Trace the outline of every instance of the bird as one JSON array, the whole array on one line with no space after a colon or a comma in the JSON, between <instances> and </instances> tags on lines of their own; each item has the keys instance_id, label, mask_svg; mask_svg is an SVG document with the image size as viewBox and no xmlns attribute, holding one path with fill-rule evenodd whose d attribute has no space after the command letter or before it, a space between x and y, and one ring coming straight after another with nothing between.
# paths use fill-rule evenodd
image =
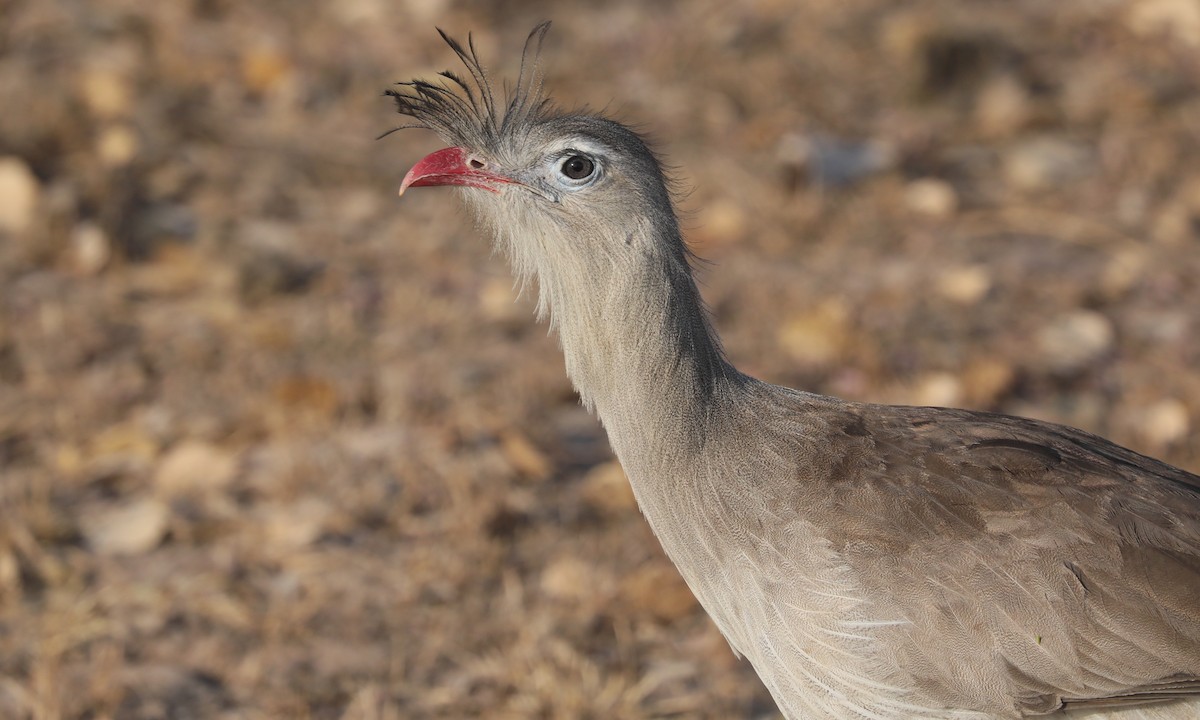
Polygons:
<instances>
[{"instance_id":1,"label":"bird","mask_svg":"<svg viewBox=\"0 0 1200 720\"><path fill-rule=\"evenodd\" d=\"M638 132L600 112L564 110L546 94L540 58L548 21L527 36L516 86L499 97L469 35L466 45L437 30L466 70L400 83L386 91L408 128L430 129L449 145L412 165L399 189L452 185L482 229L509 260L518 283L537 287L536 313L557 334L569 378L584 405L599 418L645 518L666 554L737 655L749 660L786 719L918 719L967 720L1061 717L1120 720L1200 719L1200 477L1078 429L1031 419L963 409L870 404L774 385L739 372L728 360L702 298L662 162Z\"/></svg>"}]
</instances>

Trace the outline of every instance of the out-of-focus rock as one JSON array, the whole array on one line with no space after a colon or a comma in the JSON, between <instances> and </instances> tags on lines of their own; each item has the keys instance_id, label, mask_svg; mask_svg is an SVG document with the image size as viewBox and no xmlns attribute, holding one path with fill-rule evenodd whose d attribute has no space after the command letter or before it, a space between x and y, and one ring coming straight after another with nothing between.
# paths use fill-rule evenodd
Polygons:
<instances>
[{"instance_id":1,"label":"out-of-focus rock","mask_svg":"<svg viewBox=\"0 0 1200 720\"><path fill-rule=\"evenodd\" d=\"M1018 189L1027 191L1046 190L1083 177L1091 170L1095 162L1094 152L1084 145L1056 137L1039 137L1019 143L1010 150L1004 160L1004 171L1008 182Z\"/></svg>"},{"instance_id":2,"label":"out-of-focus rock","mask_svg":"<svg viewBox=\"0 0 1200 720\"><path fill-rule=\"evenodd\" d=\"M394 712L389 712L389 694L385 688L375 683L368 683L357 690L337 720L382 720L396 716ZM342 6L341 2L336 6Z\"/></svg>"},{"instance_id":3,"label":"out-of-focus rock","mask_svg":"<svg viewBox=\"0 0 1200 720\"><path fill-rule=\"evenodd\" d=\"M1103 313L1087 310L1079 310L1055 318L1037 332L1034 360L1045 369L1059 373L1073 373L1081 370L1102 357L1111 350L1115 339L1115 331L1112 323Z\"/></svg>"},{"instance_id":4,"label":"out-of-focus rock","mask_svg":"<svg viewBox=\"0 0 1200 720\"><path fill-rule=\"evenodd\" d=\"M592 565L574 556L565 556L552 561L542 572L540 583L541 591L555 600L579 602L594 597L601 588L599 575Z\"/></svg>"},{"instance_id":5,"label":"out-of-focus rock","mask_svg":"<svg viewBox=\"0 0 1200 720\"><path fill-rule=\"evenodd\" d=\"M1166 245L1180 244L1190 239L1193 233L1192 214L1183 203L1176 201L1169 201L1156 213L1151 224L1151 235L1156 242Z\"/></svg>"},{"instance_id":6,"label":"out-of-focus rock","mask_svg":"<svg viewBox=\"0 0 1200 720\"><path fill-rule=\"evenodd\" d=\"M412 439L407 428L384 424L364 428L352 427L341 430L337 436L338 444L352 457L359 460L380 460L403 452Z\"/></svg>"},{"instance_id":7,"label":"out-of-focus rock","mask_svg":"<svg viewBox=\"0 0 1200 720\"><path fill-rule=\"evenodd\" d=\"M904 192L904 199L905 205L909 211L915 214L935 219L945 219L950 217L957 211L959 199L956 192L951 184L938 178L921 178L908 183Z\"/></svg>"},{"instance_id":8,"label":"out-of-focus rock","mask_svg":"<svg viewBox=\"0 0 1200 720\"><path fill-rule=\"evenodd\" d=\"M1062 90L1059 106L1068 118L1075 123L1099 122L1116 111L1123 115L1144 112L1149 100L1148 91L1129 77L1130 68L1125 64L1107 58L1101 61L1092 61L1081 63L1076 72L1072 73L1071 80ZM1120 103L1113 104L1113 97L1121 97Z\"/></svg>"},{"instance_id":9,"label":"out-of-focus rock","mask_svg":"<svg viewBox=\"0 0 1200 720\"><path fill-rule=\"evenodd\" d=\"M142 498L115 505L97 509L83 516L80 520L81 529L89 546L98 553L108 555L135 555L145 553L153 549L161 542L167 531L169 519L169 509L165 503L151 498Z\"/></svg>"},{"instance_id":10,"label":"out-of-focus rock","mask_svg":"<svg viewBox=\"0 0 1200 720\"><path fill-rule=\"evenodd\" d=\"M963 391L965 400L974 407L985 407L993 405L1012 387L1017 374L1011 363L1003 359L994 357L982 357L968 363L962 374Z\"/></svg>"},{"instance_id":11,"label":"out-of-focus rock","mask_svg":"<svg viewBox=\"0 0 1200 720\"><path fill-rule=\"evenodd\" d=\"M159 465L154 477L155 488L166 497L212 492L220 490L228 486L237 473L237 459L231 452L209 443L194 441L186 441L175 446L167 453Z\"/></svg>"},{"instance_id":12,"label":"out-of-focus rock","mask_svg":"<svg viewBox=\"0 0 1200 720\"><path fill-rule=\"evenodd\" d=\"M139 140L133 128L126 124L114 124L101 129L96 142L96 152L102 164L110 168L118 168L129 164L137 155L139 148Z\"/></svg>"},{"instance_id":13,"label":"out-of-focus rock","mask_svg":"<svg viewBox=\"0 0 1200 720\"><path fill-rule=\"evenodd\" d=\"M961 404L963 389L961 381L954 374L946 372L931 372L920 377L912 389L909 402L914 405L947 407Z\"/></svg>"},{"instance_id":14,"label":"out-of-focus rock","mask_svg":"<svg viewBox=\"0 0 1200 720\"><path fill-rule=\"evenodd\" d=\"M1147 251L1139 246L1131 246L1116 251L1111 255L1102 273L1099 284L1101 289L1108 298L1115 299L1127 293L1144 278L1149 259Z\"/></svg>"},{"instance_id":15,"label":"out-of-focus rock","mask_svg":"<svg viewBox=\"0 0 1200 720\"><path fill-rule=\"evenodd\" d=\"M501 437L501 451L508 463L521 475L529 479L537 481L543 480L550 476L553 469L553 465L549 458L540 450L524 435L516 430L505 432Z\"/></svg>"},{"instance_id":16,"label":"out-of-focus rock","mask_svg":"<svg viewBox=\"0 0 1200 720\"><path fill-rule=\"evenodd\" d=\"M95 275L103 269L111 258L112 250L108 236L100 226L90 221L85 221L78 224L73 228L69 239L68 254L68 263L71 269L82 275Z\"/></svg>"},{"instance_id":17,"label":"out-of-focus rock","mask_svg":"<svg viewBox=\"0 0 1200 720\"><path fill-rule=\"evenodd\" d=\"M479 293L479 304L482 311L490 321L507 323L528 322L528 313L518 305L518 293L511 279L494 277L488 279L484 284Z\"/></svg>"},{"instance_id":18,"label":"out-of-focus rock","mask_svg":"<svg viewBox=\"0 0 1200 720\"><path fill-rule=\"evenodd\" d=\"M794 316L783 324L777 335L780 345L797 362L818 366L834 362L841 357L849 341L849 310L844 303L836 299L830 299L803 313Z\"/></svg>"},{"instance_id":19,"label":"out-of-focus rock","mask_svg":"<svg viewBox=\"0 0 1200 720\"><path fill-rule=\"evenodd\" d=\"M926 12L910 10L900 10L889 15L880 26L879 38L880 44L896 63L906 65L914 62L923 44L937 26L935 17Z\"/></svg>"},{"instance_id":20,"label":"out-of-focus rock","mask_svg":"<svg viewBox=\"0 0 1200 720\"><path fill-rule=\"evenodd\" d=\"M1188 407L1178 399L1168 398L1155 403L1145 410L1140 425L1140 433L1145 440L1156 448L1165 448L1186 439L1191 429L1191 425Z\"/></svg>"},{"instance_id":21,"label":"out-of-focus rock","mask_svg":"<svg viewBox=\"0 0 1200 720\"><path fill-rule=\"evenodd\" d=\"M778 154L785 162L806 172L811 182L818 185L836 187L849 186L870 176L894 167L898 154L891 144L882 140L853 140L830 137L818 134L806 135L793 133L785 136L781 141Z\"/></svg>"},{"instance_id":22,"label":"out-of-focus rock","mask_svg":"<svg viewBox=\"0 0 1200 720\"><path fill-rule=\"evenodd\" d=\"M274 503L262 509L262 524L265 535L264 539L270 549L276 552L291 552L311 545L326 531L333 512L329 503L320 498L309 496L290 503Z\"/></svg>"},{"instance_id":23,"label":"out-of-focus rock","mask_svg":"<svg viewBox=\"0 0 1200 720\"><path fill-rule=\"evenodd\" d=\"M0 157L0 231L16 234L27 232L33 225L41 193L40 184L28 165L19 157Z\"/></svg>"},{"instance_id":24,"label":"out-of-focus rock","mask_svg":"<svg viewBox=\"0 0 1200 720\"><path fill-rule=\"evenodd\" d=\"M694 612L698 603L692 593L675 568L665 561L653 561L644 564L623 578L621 582L620 595L625 603L663 622L670 622L686 616Z\"/></svg>"},{"instance_id":25,"label":"out-of-focus rock","mask_svg":"<svg viewBox=\"0 0 1200 720\"><path fill-rule=\"evenodd\" d=\"M718 246L736 243L745 238L748 226L748 218L744 209L739 203L726 199L719 199L706 204L701 211L696 232L699 240L706 246Z\"/></svg>"},{"instance_id":26,"label":"out-of-focus rock","mask_svg":"<svg viewBox=\"0 0 1200 720\"><path fill-rule=\"evenodd\" d=\"M1200 3L1195 0L1139 0L1130 4L1126 17L1126 23L1132 32L1143 37L1170 37L1192 47L1200 46Z\"/></svg>"},{"instance_id":27,"label":"out-of-focus rock","mask_svg":"<svg viewBox=\"0 0 1200 720\"><path fill-rule=\"evenodd\" d=\"M342 402L338 387L327 378L308 375L291 375L283 378L274 385L272 395L273 403L266 413L270 424L274 429L283 432L300 428L325 426L333 420Z\"/></svg>"},{"instance_id":28,"label":"out-of-focus rock","mask_svg":"<svg viewBox=\"0 0 1200 720\"><path fill-rule=\"evenodd\" d=\"M1123 189L1117 197L1115 208L1117 217L1121 224L1128 227L1137 227L1143 222L1150 204L1150 195L1145 187L1132 187Z\"/></svg>"},{"instance_id":29,"label":"out-of-focus rock","mask_svg":"<svg viewBox=\"0 0 1200 720\"><path fill-rule=\"evenodd\" d=\"M992 287L992 277L985 267L977 265L944 268L937 280L937 289L942 296L956 303L964 305L974 305L984 298Z\"/></svg>"},{"instance_id":30,"label":"out-of-focus rock","mask_svg":"<svg viewBox=\"0 0 1200 720\"><path fill-rule=\"evenodd\" d=\"M1189 242L1200 238L1200 176L1196 176L1180 183L1177 191L1161 207L1155 215L1152 225L1152 233L1156 241L1172 244Z\"/></svg>"},{"instance_id":31,"label":"out-of-focus rock","mask_svg":"<svg viewBox=\"0 0 1200 720\"><path fill-rule=\"evenodd\" d=\"M268 93L283 85L293 74L293 62L282 49L272 44L261 44L247 50L242 58L241 68L243 81L247 88L256 93Z\"/></svg>"},{"instance_id":32,"label":"out-of-focus rock","mask_svg":"<svg viewBox=\"0 0 1200 720\"><path fill-rule=\"evenodd\" d=\"M387 13L390 8L387 3L382 0L348 0L330 6L330 11L338 21L347 25L375 25L387 20Z\"/></svg>"},{"instance_id":33,"label":"out-of-focus rock","mask_svg":"<svg viewBox=\"0 0 1200 720\"><path fill-rule=\"evenodd\" d=\"M592 508L607 514L618 514L635 510L637 506L635 496L622 468L618 462L614 460L594 467L582 479L582 497Z\"/></svg>"},{"instance_id":34,"label":"out-of-focus rock","mask_svg":"<svg viewBox=\"0 0 1200 720\"><path fill-rule=\"evenodd\" d=\"M19 591L22 583L21 577L20 564L14 551L6 545L0 547L0 593L9 596Z\"/></svg>"},{"instance_id":35,"label":"out-of-focus rock","mask_svg":"<svg viewBox=\"0 0 1200 720\"><path fill-rule=\"evenodd\" d=\"M976 121L980 130L985 136L994 138L1011 136L1025 126L1032 113L1031 102L1028 90L1017 78L1009 74L1004 74L993 79L986 84L977 97L975 111Z\"/></svg>"},{"instance_id":36,"label":"out-of-focus rock","mask_svg":"<svg viewBox=\"0 0 1200 720\"><path fill-rule=\"evenodd\" d=\"M86 68L79 78L79 93L87 110L95 117L102 120L109 120L125 116L131 112L134 94L129 77L118 68L115 63L100 62Z\"/></svg>"},{"instance_id":37,"label":"out-of-focus rock","mask_svg":"<svg viewBox=\"0 0 1200 720\"><path fill-rule=\"evenodd\" d=\"M159 441L137 422L123 422L105 428L97 432L83 452L76 452L64 447L58 457L60 469L66 471L72 468L77 471L85 470L92 475L101 475L113 473L135 473L147 469L160 450Z\"/></svg>"}]
</instances>

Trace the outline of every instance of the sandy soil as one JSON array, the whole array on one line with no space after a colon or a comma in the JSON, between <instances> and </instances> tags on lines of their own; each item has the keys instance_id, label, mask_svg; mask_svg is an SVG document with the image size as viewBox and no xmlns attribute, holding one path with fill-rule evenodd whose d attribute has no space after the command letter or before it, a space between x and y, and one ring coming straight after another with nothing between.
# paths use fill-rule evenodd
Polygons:
<instances>
[{"instance_id":1,"label":"sandy soil","mask_svg":"<svg viewBox=\"0 0 1200 720\"><path fill-rule=\"evenodd\" d=\"M551 92L563 104L606 108L651 133L679 176L690 241L709 260L704 287L733 361L766 379L850 398L986 408L1065 421L1197 471L1200 464L1200 13L1192 0L681 2L548 3L350 0L339 2L0 0L0 718L773 718L772 703L748 667L736 661L652 540L597 424L578 407L554 344L447 191L424 190L396 199L400 177L439 141L420 130L373 138L399 121L380 93L390 83L452 66L433 26L474 37L497 76L513 74L526 33L542 18L556 21L544 54Z\"/></svg>"}]
</instances>

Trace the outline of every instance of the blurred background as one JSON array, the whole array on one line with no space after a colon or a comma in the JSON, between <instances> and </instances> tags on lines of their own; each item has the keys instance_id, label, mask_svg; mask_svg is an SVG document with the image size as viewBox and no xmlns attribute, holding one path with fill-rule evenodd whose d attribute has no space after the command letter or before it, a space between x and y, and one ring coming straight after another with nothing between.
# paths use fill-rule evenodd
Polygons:
<instances>
[{"instance_id":1,"label":"blurred background","mask_svg":"<svg viewBox=\"0 0 1200 720\"><path fill-rule=\"evenodd\" d=\"M771 718L775 710L751 670L735 659L656 546L595 421L578 407L555 344L448 191L420 190L396 199L401 176L440 141L416 129L373 139L400 121L381 90L455 65L433 26L473 38L496 78L513 78L527 32L543 18L555 21L544 52L549 89L562 105L601 108L649 133L675 170L689 239L704 258L703 287L734 363L768 380L848 398L990 409L1066 422L1200 471L1200 4L1192 0L751 0L561 2L0 0L0 718L597 718Z\"/></svg>"}]
</instances>

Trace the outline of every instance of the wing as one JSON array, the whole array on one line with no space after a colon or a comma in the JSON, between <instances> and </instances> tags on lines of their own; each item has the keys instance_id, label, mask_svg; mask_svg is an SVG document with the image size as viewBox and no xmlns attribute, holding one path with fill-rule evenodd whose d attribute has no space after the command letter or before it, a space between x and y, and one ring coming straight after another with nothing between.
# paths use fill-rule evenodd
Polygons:
<instances>
[{"instance_id":1,"label":"wing","mask_svg":"<svg viewBox=\"0 0 1200 720\"><path fill-rule=\"evenodd\" d=\"M1060 707L1140 704L1200 695L1200 478L1092 435L1059 425L993 414L935 408L844 405L824 412L832 447L848 448L822 498L804 498L814 515L837 519L829 540L855 570L880 615L910 621L880 631L891 665L915 677L921 691L954 707L1010 707L1023 714L1050 713Z\"/></svg>"}]
</instances>

